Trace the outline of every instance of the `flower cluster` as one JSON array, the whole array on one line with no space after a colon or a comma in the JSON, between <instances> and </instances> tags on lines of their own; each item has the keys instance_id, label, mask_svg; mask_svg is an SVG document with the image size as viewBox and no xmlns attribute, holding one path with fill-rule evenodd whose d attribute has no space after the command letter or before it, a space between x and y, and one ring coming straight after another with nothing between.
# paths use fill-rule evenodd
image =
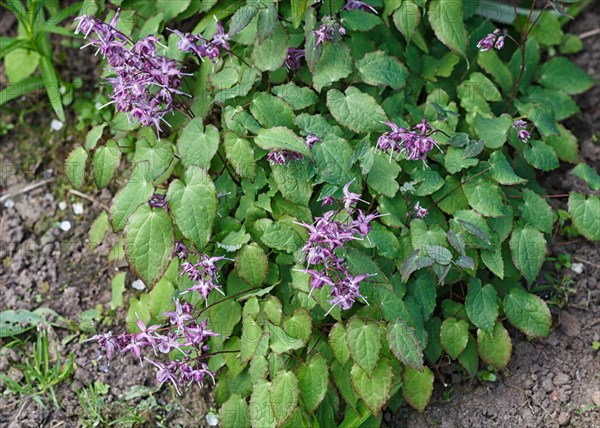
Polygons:
<instances>
[{"instance_id":1,"label":"flower cluster","mask_svg":"<svg viewBox=\"0 0 600 428\"><path fill-rule=\"evenodd\" d=\"M441 150L436 142L432 137L436 132L424 118L422 122L414 126L412 130L400 127L388 120L387 124L393 131L383 133L378 139L377 144L377 148L382 151L387 153L389 150L391 158L394 152L400 153L405 152L409 160L421 160L424 162L428 153L434 146Z\"/></svg>"},{"instance_id":2,"label":"flower cluster","mask_svg":"<svg viewBox=\"0 0 600 428\"><path fill-rule=\"evenodd\" d=\"M190 303L175 298L175 309L161 314L169 320L167 326L155 325L148 326L141 319L137 319L138 333L125 333L115 336L110 332L96 335L89 339L97 341L100 347L104 349L109 360L116 351L133 354L142 364L145 360L157 369L156 378L159 383L171 382L179 394L178 386L186 386L194 382L201 385L207 376L214 382L214 376L204 361L210 348L207 343L209 337L219 335L207 328L208 320L199 321L199 315L194 313L195 309ZM205 300L212 289L221 290L217 284L219 268L215 264L225 257L211 257L198 253L198 263L186 262L181 264L182 274L186 274L196 283L180 295L196 290ZM180 356L177 360L163 363L141 355L145 348L151 349L154 355L167 354L175 350ZM186 260L194 254L181 242L177 242L173 253L181 259Z\"/></svg>"},{"instance_id":3,"label":"flower cluster","mask_svg":"<svg viewBox=\"0 0 600 428\"><path fill-rule=\"evenodd\" d=\"M301 66L301 59L305 57L305 53L304 49L294 48L288 48L287 56L284 62L287 69L291 71L297 71Z\"/></svg>"},{"instance_id":4,"label":"flower cluster","mask_svg":"<svg viewBox=\"0 0 600 428\"><path fill-rule=\"evenodd\" d=\"M154 126L159 134L161 121L165 122L163 117L174 108L174 95L184 93L178 90L183 75L175 61L169 60L164 56L157 55L156 46L160 44L157 38L151 35L134 43L126 36L115 28L119 18L119 10L115 15L108 24L95 18L91 15L84 15L75 19L78 23L75 34L81 33L90 42L83 47L94 46L107 61L114 76L107 79L114 90L110 97L112 101L107 104L115 104L119 112L126 113L130 121L138 122L145 126Z\"/></svg>"},{"instance_id":5,"label":"flower cluster","mask_svg":"<svg viewBox=\"0 0 600 428\"><path fill-rule=\"evenodd\" d=\"M307 267L302 271L311 275L311 292L328 284L331 288L331 299L327 301L332 305L327 314L337 305L343 310L350 309L357 298L361 298L364 302L368 304L365 298L360 292L359 284L366 278L375 274L366 274L353 276L349 273L344 259L340 254L347 242L366 238L371 229L370 222L381 216L376 212L368 214L355 207L358 202L364 202L357 193L350 192L351 181L343 187L343 204L344 210L333 210L325 212L323 216L316 218L314 224L298 223L309 230L309 238L302 250L306 257ZM327 205L334 200L329 199Z\"/></svg>"},{"instance_id":6,"label":"flower cluster","mask_svg":"<svg viewBox=\"0 0 600 428\"><path fill-rule=\"evenodd\" d=\"M526 129L527 125L527 122L523 120L520 119L513 122L512 127L513 129L517 130L517 136L522 143L527 143L528 141L531 137L531 132Z\"/></svg>"},{"instance_id":7,"label":"flower cluster","mask_svg":"<svg viewBox=\"0 0 600 428\"><path fill-rule=\"evenodd\" d=\"M494 32L490 33L487 35L477 43L477 47L483 52L489 51L494 48L498 50L503 48L506 35L502 33L499 29L495 29Z\"/></svg>"},{"instance_id":8,"label":"flower cluster","mask_svg":"<svg viewBox=\"0 0 600 428\"><path fill-rule=\"evenodd\" d=\"M362 1L358 0L347 0L347 1L343 9L348 10L362 10L366 12L377 14L378 13L376 9L372 6Z\"/></svg>"},{"instance_id":9,"label":"flower cluster","mask_svg":"<svg viewBox=\"0 0 600 428\"><path fill-rule=\"evenodd\" d=\"M338 23L334 18L330 17L323 17L323 23L315 30L313 32L317 37L315 49L325 41L333 41L335 37L341 37L345 36L346 32L345 28Z\"/></svg>"},{"instance_id":10,"label":"flower cluster","mask_svg":"<svg viewBox=\"0 0 600 428\"><path fill-rule=\"evenodd\" d=\"M157 325L147 326L141 319L137 319L138 333L123 333L114 337L111 332L96 335L88 340L95 340L105 351L109 360L116 351L133 354L141 362L146 361L157 368L156 378L159 383L171 382L179 394L178 386L186 386L194 382L202 386L204 380L207 376L214 382L214 376L204 361L208 347L207 342L209 337L219 335L207 328L207 319L201 322L192 314L193 308L188 302L182 303L176 298L174 311L164 312L163 316L168 317L168 326L164 327ZM143 349L151 349L155 357L161 354L166 355L175 350L182 355L178 360L165 363L160 362L142 355Z\"/></svg>"},{"instance_id":11,"label":"flower cluster","mask_svg":"<svg viewBox=\"0 0 600 428\"><path fill-rule=\"evenodd\" d=\"M222 51L229 52L231 49L229 43L230 35L224 31L224 28L215 16L217 31L209 42L201 34L195 35L188 33L183 33L177 30L170 30L180 38L177 47L183 52L190 52L196 54L203 62L206 57L214 64L222 57Z\"/></svg>"}]
</instances>

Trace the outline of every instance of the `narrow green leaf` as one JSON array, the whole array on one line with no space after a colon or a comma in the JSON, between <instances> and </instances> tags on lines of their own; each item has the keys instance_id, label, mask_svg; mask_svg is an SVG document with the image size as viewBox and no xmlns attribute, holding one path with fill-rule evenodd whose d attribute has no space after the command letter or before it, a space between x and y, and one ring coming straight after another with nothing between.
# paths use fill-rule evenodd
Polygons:
<instances>
[{"instance_id":1,"label":"narrow green leaf","mask_svg":"<svg viewBox=\"0 0 600 428\"><path fill-rule=\"evenodd\" d=\"M66 120L60 90L61 85L59 81L58 75L55 69L51 58L44 56L40 57L40 70L44 84L46 88L47 95L51 105L59 120L63 122Z\"/></svg>"}]
</instances>

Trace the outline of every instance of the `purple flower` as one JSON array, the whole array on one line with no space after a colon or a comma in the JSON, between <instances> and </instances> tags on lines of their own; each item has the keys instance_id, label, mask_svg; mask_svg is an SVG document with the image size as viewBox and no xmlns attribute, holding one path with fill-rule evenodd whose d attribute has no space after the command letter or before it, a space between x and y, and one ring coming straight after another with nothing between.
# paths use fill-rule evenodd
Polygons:
<instances>
[{"instance_id":1,"label":"purple flower","mask_svg":"<svg viewBox=\"0 0 600 428\"><path fill-rule=\"evenodd\" d=\"M531 133L528 131L524 129L521 129L523 130L518 131L517 135L519 139L522 143L527 143L531 136Z\"/></svg>"},{"instance_id":2,"label":"purple flower","mask_svg":"<svg viewBox=\"0 0 600 428\"><path fill-rule=\"evenodd\" d=\"M342 38L346 33L345 28L338 23L334 18L330 17L323 17L323 23L315 30L313 32L317 37L315 48L316 48L324 42L327 41L333 41L335 36L338 35Z\"/></svg>"},{"instance_id":3,"label":"purple flower","mask_svg":"<svg viewBox=\"0 0 600 428\"><path fill-rule=\"evenodd\" d=\"M267 153L267 160L272 164L278 164L282 165L286 163L291 160L303 160L303 155L299 153L293 151L281 150L275 150Z\"/></svg>"},{"instance_id":4,"label":"purple flower","mask_svg":"<svg viewBox=\"0 0 600 428\"><path fill-rule=\"evenodd\" d=\"M222 56L222 50L228 53L231 49L229 42L230 38L229 34L224 31L224 28L215 16L215 20L217 24L217 31L209 42L200 34L195 35L188 33L183 33L177 30L168 29L179 37L178 49L184 52L191 52L196 54L202 62L207 57L214 65Z\"/></svg>"},{"instance_id":5,"label":"purple flower","mask_svg":"<svg viewBox=\"0 0 600 428\"><path fill-rule=\"evenodd\" d=\"M165 208L169 213L169 208L168 208L166 195L157 194L153 194L149 200L148 201L149 206L153 208Z\"/></svg>"},{"instance_id":6,"label":"purple flower","mask_svg":"<svg viewBox=\"0 0 600 428\"><path fill-rule=\"evenodd\" d=\"M427 216L428 212L428 210L422 207L421 207L419 202L417 202L414 207L415 212L417 217L419 218L423 218Z\"/></svg>"},{"instance_id":7,"label":"purple flower","mask_svg":"<svg viewBox=\"0 0 600 428\"><path fill-rule=\"evenodd\" d=\"M113 93L110 97L111 101L106 105L115 104L118 111L127 114L130 121L137 122L144 126L154 126L159 134L161 130L161 122L166 122L163 116L172 111L174 104L174 95L184 93L178 90L183 75L176 62L168 60L163 56L156 55L156 46L159 42L157 38L151 35L137 41L132 47L128 38L116 29L119 17L119 10L108 24L93 17L84 15L75 19L78 23L75 34L82 33L89 43L83 47L94 46L106 59L112 75L107 80L113 88Z\"/></svg>"},{"instance_id":8,"label":"purple flower","mask_svg":"<svg viewBox=\"0 0 600 428\"><path fill-rule=\"evenodd\" d=\"M487 35L477 43L477 47L483 52L488 51L494 48L500 50L504 46L505 34L502 34L499 29L495 29L494 32L490 33Z\"/></svg>"},{"instance_id":9,"label":"purple flower","mask_svg":"<svg viewBox=\"0 0 600 428\"><path fill-rule=\"evenodd\" d=\"M520 119L513 121L512 127L515 129L520 128L526 128L527 124L528 123L524 120Z\"/></svg>"},{"instance_id":10,"label":"purple flower","mask_svg":"<svg viewBox=\"0 0 600 428\"><path fill-rule=\"evenodd\" d=\"M324 197L322 202L322 206L331 205L335 202L335 198L334 200L333 196L326 196L328 197Z\"/></svg>"},{"instance_id":11,"label":"purple flower","mask_svg":"<svg viewBox=\"0 0 600 428\"><path fill-rule=\"evenodd\" d=\"M362 1L358 0L347 0L346 4L343 9L348 10L362 10L368 12L370 12L376 14L378 13L376 9L370 5Z\"/></svg>"},{"instance_id":12,"label":"purple flower","mask_svg":"<svg viewBox=\"0 0 600 428\"><path fill-rule=\"evenodd\" d=\"M115 350L119 348L117 340L112 334L112 332L107 332L109 333L98 334L87 340L90 341L97 341L99 346L105 349L107 359L110 360Z\"/></svg>"},{"instance_id":13,"label":"purple flower","mask_svg":"<svg viewBox=\"0 0 600 428\"><path fill-rule=\"evenodd\" d=\"M517 130L517 136L522 143L527 143L531 137L531 132L526 129L527 125L528 125L526 121L519 119L520 120L515 120L512 125L513 129Z\"/></svg>"},{"instance_id":14,"label":"purple flower","mask_svg":"<svg viewBox=\"0 0 600 428\"><path fill-rule=\"evenodd\" d=\"M190 251L184 243L180 241L176 241L175 247L173 255L176 255L179 259L183 260L187 259L187 258L190 253Z\"/></svg>"},{"instance_id":15,"label":"purple flower","mask_svg":"<svg viewBox=\"0 0 600 428\"><path fill-rule=\"evenodd\" d=\"M435 146L441 151L437 143L432 137L435 131L425 118L420 123L414 126L412 131L401 127L388 120L387 125L391 128L391 132L384 132L378 139L376 147L383 152L390 152L390 159L394 152L406 152L408 160L420 160L424 161L428 153Z\"/></svg>"},{"instance_id":16,"label":"purple flower","mask_svg":"<svg viewBox=\"0 0 600 428\"><path fill-rule=\"evenodd\" d=\"M305 142L308 148L311 150L315 142L321 142L322 140L318 137L315 135L311 133L310 132L306 138L305 137Z\"/></svg>"},{"instance_id":17,"label":"purple flower","mask_svg":"<svg viewBox=\"0 0 600 428\"><path fill-rule=\"evenodd\" d=\"M355 204L360 201L366 203L366 201L360 199L361 194L354 193L349 191L350 185L354 182L354 178L353 180L347 183L343 188L343 199L344 207L350 215L351 210L351 206Z\"/></svg>"},{"instance_id":18,"label":"purple flower","mask_svg":"<svg viewBox=\"0 0 600 428\"><path fill-rule=\"evenodd\" d=\"M305 57L305 52L303 49L293 48L288 48L288 52L284 63L287 69L293 71L298 70L301 66L301 59Z\"/></svg>"},{"instance_id":19,"label":"purple flower","mask_svg":"<svg viewBox=\"0 0 600 428\"><path fill-rule=\"evenodd\" d=\"M371 274L355 276L349 274L342 253L347 242L358 239L362 240L367 236L371 229L370 223L381 215L376 212L367 214L361 210L357 210L354 206L360 200L360 195L349 191L352 181L344 186L343 191L346 214L342 217L339 210L325 212L322 217L316 217L314 224L298 223L309 231L309 238L302 250L306 258L307 267L303 271L311 275L309 298L314 289L319 289L326 285L331 287L331 298L329 302L332 306L328 314L334 307L338 306L343 310L349 309L357 298L361 298L366 302L359 289L359 283ZM325 200L333 202L332 196Z\"/></svg>"}]
</instances>

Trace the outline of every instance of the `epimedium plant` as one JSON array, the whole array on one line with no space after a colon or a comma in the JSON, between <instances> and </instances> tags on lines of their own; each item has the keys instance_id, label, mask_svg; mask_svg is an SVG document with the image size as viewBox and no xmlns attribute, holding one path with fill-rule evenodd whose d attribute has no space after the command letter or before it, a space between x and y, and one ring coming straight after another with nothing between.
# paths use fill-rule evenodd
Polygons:
<instances>
[{"instance_id":1,"label":"epimedium plant","mask_svg":"<svg viewBox=\"0 0 600 428\"><path fill-rule=\"evenodd\" d=\"M579 161L576 137L560 122L579 111L571 96L589 89L595 81L562 54L578 50L578 38L564 33L550 2L536 2L508 28L499 29L458 0L279 2L125 2L87 3L76 29L106 62L106 88L99 97L116 111L109 122L91 129L83 145L68 155L67 172L74 187L83 186L89 164L96 187L105 187L116 178L120 163L128 166L129 180L92 226L91 244L97 245L108 228L123 235L108 259L124 259L150 290L129 301L128 333L102 332L94 337L110 356L131 351L147 368L155 368L158 382L172 384L178 392L191 383L214 383L223 426L366 426L379 422L383 406L398 407L404 401L421 412L429 401L437 368L447 358L457 362L468 376L476 376L481 361L490 367L504 370L511 354L510 324L531 338L548 336L552 319L545 301L528 291L540 272L556 218L536 175L558 168L561 161L578 164L571 172L584 180L592 191L569 195L569 214L576 231L588 239L599 240L600 199L591 192L600 189L600 178L591 167ZM126 275L122 271L113 278L114 304L119 305ZM189 33L175 27L183 20L197 24Z\"/></svg>"}]
</instances>

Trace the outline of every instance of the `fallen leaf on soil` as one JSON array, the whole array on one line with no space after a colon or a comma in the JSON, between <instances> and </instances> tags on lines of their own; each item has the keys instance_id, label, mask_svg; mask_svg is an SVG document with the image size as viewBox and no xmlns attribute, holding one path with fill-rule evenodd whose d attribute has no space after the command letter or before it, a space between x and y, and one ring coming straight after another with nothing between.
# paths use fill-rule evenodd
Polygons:
<instances>
[{"instance_id":1,"label":"fallen leaf on soil","mask_svg":"<svg viewBox=\"0 0 600 428\"><path fill-rule=\"evenodd\" d=\"M593 403L597 406L600 406L600 390L597 390L592 393L592 399Z\"/></svg>"}]
</instances>

